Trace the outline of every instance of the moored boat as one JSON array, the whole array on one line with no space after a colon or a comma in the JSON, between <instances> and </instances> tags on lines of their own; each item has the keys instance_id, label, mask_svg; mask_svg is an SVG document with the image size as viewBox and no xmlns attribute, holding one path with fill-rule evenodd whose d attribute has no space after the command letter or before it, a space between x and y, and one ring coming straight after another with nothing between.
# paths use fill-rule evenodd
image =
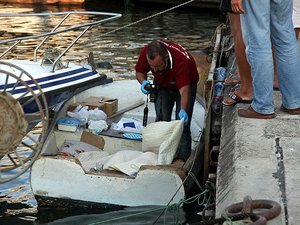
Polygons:
<instances>
[{"instance_id":1,"label":"moored boat","mask_svg":"<svg viewBox=\"0 0 300 225\"><path fill-rule=\"evenodd\" d=\"M76 207L80 206L103 207L154 205L165 205L178 203L185 198L194 179L189 174L199 172L199 161L195 165L195 161L201 154L201 143L200 139L203 129L205 113L204 107L199 100L195 103L191 129L193 144L193 150L189 159L184 165L167 163L163 164L141 164L134 175L125 173L119 168L118 170L102 169L98 170L96 162L89 170L85 167L78 154L77 158L67 154L60 154L66 140L81 140L83 134L86 130L83 126L76 132L59 131L57 125L53 125L42 149L41 155L31 167L31 186L34 194L40 206L63 206ZM57 115L56 120L65 117L71 105L78 103L89 97L106 96L113 99L118 99L118 111L107 118L116 123L124 118L133 118L137 120L143 120L146 97L140 91L140 84L134 80L121 80L88 89L78 93L64 104ZM142 141L124 138L125 131L107 130L98 134L105 142L103 150L110 155L115 155L125 150L130 150L125 154L129 154L131 149L141 153L145 141L145 134ZM155 116L155 111L152 103L148 103L149 112L148 117L148 124L144 130L154 124ZM165 142L167 149L171 148L173 141ZM132 164L128 164L129 171Z\"/></svg>"},{"instance_id":2,"label":"moored boat","mask_svg":"<svg viewBox=\"0 0 300 225\"><path fill-rule=\"evenodd\" d=\"M205 114L203 104L196 102L192 127L193 138L195 141L193 148L193 154L184 166L172 165L169 163L165 165L143 165L134 177L115 172L102 170L95 173L89 170L85 170L80 162L75 158L58 154L59 148L67 139L80 140L84 130L80 128L79 132L71 133L57 130L55 122L51 128L42 151L43 155L37 160L32 169L31 178L32 187L40 205L53 205L57 202L64 204L66 202L78 203L80 205L93 204L121 206L128 205L163 205L176 203L185 198L191 185L193 178L188 174L199 171L199 167L203 167L200 162L194 163L200 153L199 150L199 140L201 136L204 122ZM125 83L113 82L103 76L103 79L109 88L103 93L105 85L77 91L73 97L63 105L58 114L55 121L64 116L71 103L78 102L91 95L106 96L117 98L120 104L120 108L117 114L112 116L111 119L117 120L117 116L124 115L134 115L141 118L144 106L133 109L124 107L130 105L127 90L132 90ZM110 136L102 134L106 148L112 148L112 152L118 151L120 146L126 146L135 149L141 149L141 142L137 141L124 139L120 135ZM103 196L108 195L108 199L99 198L95 199L95 195L101 194L95 187L99 186L100 174L105 181L114 180L119 181L120 185L115 185L119 182L111 182L109 186L102 189L108 191ZM76 179L89 184L91 188L86 188L87 194L83 195L79 185L74 189L75 184L73 179L67 179L62 184L63 178L74 178L75 173ZM139 87L133 87L134 92L129 96L139 97ZM119 191L118 188L127 187L123 185L128 184L127 189L132 191L128 193ZM119 194L119 201L108 194ZM154 115L149 115L149 121L154 122ZM66 172L62 178L57 171ZM155 198L157 190L164 190ZM150 112L154 112L149 103ZM48 172L41 175L40 171ZM58 190L61 185L62 191ZM124 195L129 195L124 199ZM135 103L140 104L139 100ZM145 192L149 188L149 192ZM136 81L133 82L137 85Z\"/></svg>"}]
</instances>

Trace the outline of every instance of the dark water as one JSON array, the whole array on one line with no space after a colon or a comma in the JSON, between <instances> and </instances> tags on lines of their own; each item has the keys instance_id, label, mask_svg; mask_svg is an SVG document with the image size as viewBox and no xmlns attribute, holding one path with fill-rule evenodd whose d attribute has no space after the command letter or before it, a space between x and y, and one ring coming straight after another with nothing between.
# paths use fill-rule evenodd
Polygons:
<instances>
[{"instance_id":1,"label":"dark water","mask_svg":"<svg viewBox=\"0 0 300 225\"><path fill-rule=\"evenodd\" d=\"M112 65L113 69L103 69L103 72L112 77L129 77L134 76L134 66L142 46L151 40L167 38L172 41L178 42L189 51L195 51L207 47L216 27L219 23L219 11L200 10L179 8L144 21L124 28L107 35L102 35L108 32L146 18L169 8L168 6L157 6L149 5L142 7L137 5L125 12L125 7L115 1L99 1L98 6L90 5L79 7L62 7L56 6L46 7L42 6L22 5L0 4L0 13L20 13L52 11L88 11L115 12L124 14L122 18L106 24L93 28L68 52L67 57L72 58L86 57L90 51L94 51L95 61L107 61ZM16 180L0 185L0 224L32 224L36 225L45 224L124 224L153 224L162 212L156 207L146 207L128 208L118 211L97 211L81 210L69 212L57 209L37 209L37 204L31 191L28 171ZM13 19L1 20L0 35L1 40L14 37L31 35L51 30L58 22L58 18L42 19L38 18L20 19ZM196 217L196 209L193 205L180 210L173 209L162 215L156 224L176 224L178 217L180 222L187 220L193 222L191 218ZM28 45L22 45L7 58L17 58L18 54L23 53L29 59L33 58L33 53L29 53L37 43L33 41ZM54 40L54 46L58 47L73 40L77 33L70 32ZM98 18L81 16L68 23L74 24L84 21L91 22ZM0 47L1 52L5 49Z\"/></svg>"}]
</instances>

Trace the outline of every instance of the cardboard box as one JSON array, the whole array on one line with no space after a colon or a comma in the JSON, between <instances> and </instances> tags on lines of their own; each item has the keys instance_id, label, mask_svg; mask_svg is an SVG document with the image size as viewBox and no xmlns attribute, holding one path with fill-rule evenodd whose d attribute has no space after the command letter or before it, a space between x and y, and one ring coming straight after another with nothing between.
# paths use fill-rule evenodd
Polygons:
<instances>
[{"instance_id":1,"label":"cardboard box","mask_svg":"<svg viewBox=\"0 0 300 225\"><path fill-rule=\"evenodd\" d=\"M99 148L102 149L104 148L105 143L104 138L98 135L91 133L92 132L83 131L82 135L81 136L80 141L84 142Z\"/></svg>"},{"instance_id":2,"label":"cardboard box","mask_svg":"<svg viewBox=\"0 0 300 225\"><path fill-rule=\"evenodd\" d=\"M101 97L96 97L92 96L86 99L82 102L80 103L83 105L88 106L89 109L93 109L98 108L104 111L104 104L105 103L101 102Z\"/></svg>"},{"instance_id":3,"label":"cardboard box","mask_svg":"<svg viewBox=\"0 0 300 225\"><path fill-rule=\"evenodd\" d=\"M73 111L75 110L78 105L87 106L88 106L88 110L93 110L91 109L99 108L99 109L104 111L104 103L90 102L82 102L78 103L74 103L69 105L67 110L72 112Z\"/></svg>"},{"instance_id":4,"label":"cardboard box","mask_svg":"<svg viewBox=\"0 0 300 225\"><path fill-rule=\"evenodd\" d=\"M99 97L91 96L83 101L82 104L87 105L93 107L97 107L104 111L108 117L116 113L118 109L118 99L114 98L105 97L103 96Z\"/></svg>"},{"instance_id":5,"label":"cardboard box","mask_svg":"<svg viewBox=\"0 0 300 225\"><path fill-rule=\"evenodd\" d=\"M111 98L103 97L102 101L104 104L104 111L107 115L108 117L114 114L118 111L118 99L114 98Z\"/></svg>"},{"instance_id":6,"label":"cardboard box","mask_svg":"<svg viewBox=\"0 0 300 225\"><path fill-rule=\"evenodd\" d=\"M79 104L80 103L73 103L69 105L68 106L67 112L68 111L73 112Z\"/></svg>"},{"instance_id":7,"label":"cardboard box","mask_svg":"<svg viewBox=\"0 0 300 225\"><path fill-rule=\"evenodd\" d=\"M104 111L108 117L114 114L118 111L118 99L114 98L104 97L105 96L98 97L92 96L88 98L79 103L70 104L68 107L68 111L73 111L79 104L84 106L88 106L88 108L89 110L97 108Z\"/></svg>"}]
</instances>

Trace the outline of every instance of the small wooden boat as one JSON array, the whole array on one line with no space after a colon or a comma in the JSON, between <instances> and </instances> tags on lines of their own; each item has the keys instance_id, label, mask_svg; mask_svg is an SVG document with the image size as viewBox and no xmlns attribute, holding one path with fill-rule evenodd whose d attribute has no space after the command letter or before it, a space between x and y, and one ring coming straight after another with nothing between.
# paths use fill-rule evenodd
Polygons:
<instances>
[{"instance_id":1,"label":"small wooden boat","mask_svg":"<svg viewBox=\"0 0 300 225\"><path fill-rule=\"evenodd\" d=\"M188 175L192 173L196 175L199 171L201 164L199 158L201 154L201 143L200 139L203 129L205 113L203 105L199 99L195 104L191 128L193 144L193 150L191 155L187 162L183 165L176 164L152 165L143 164L137 171L137 173L133 176L114 170L104 169L100 170L86 169L78 158L65 154L61 154L61 146L64 146L65 140L74 140L79 141L86 130L83 126L76 132L70 132L58 130L57 124L53 123L42 149L41 156L36 160L31 169L31 187L40 207L45 206L59 207L66 206L70 207L79 206L105 207L153 205L166 205L176 203L185 198L193 182L193 177ZM118 111L108 117L108 121L117 122L124 118L133 118L137 120L142 120L145 106L146 96L141 93L139 83L135 80L120 80L90 88L76 94L63 105L59 110L55 120L65 117L70 106L80 102L89 97L97 97L104 96L118 100ZM117 153L125 149L130 150L142 151L144 141L124 138L125 131L119 131L109 130L96 135L103 138L105 143L103 150L112 155ZM152 125L155 119L155 112L153 104L149 102L148 105L149 110L147 127ZM198 160L196 164L194 160Z\"/></svg>"}]
</instances>

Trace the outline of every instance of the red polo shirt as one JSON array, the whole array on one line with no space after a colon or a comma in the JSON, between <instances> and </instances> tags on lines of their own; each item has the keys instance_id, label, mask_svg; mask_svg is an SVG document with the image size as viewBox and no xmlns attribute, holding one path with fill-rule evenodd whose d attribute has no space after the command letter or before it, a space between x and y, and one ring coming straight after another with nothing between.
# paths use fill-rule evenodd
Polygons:
<instances>
[{"instance_id":1,"label":"red polo shirt","mask_svg":"<svg viewBox=\"0 0 300 225\"><path fill-rule=\"evenodd\" d=\"M195 61L193 57L181 46L178 44L165 41L161 41L166 46L169 53L170 63L169 68L163 75L159 75L152 70L151 69L146 57L148 45L144 46L141 51L138 61L135 67L136 72L141 72L139 73L147 74L150 70L154 76L155 83L159 84L161 87L169 89L178 90L184 86L189 85L195 84L199 81L199 77Z\"/></svg>"}]
</instances>

